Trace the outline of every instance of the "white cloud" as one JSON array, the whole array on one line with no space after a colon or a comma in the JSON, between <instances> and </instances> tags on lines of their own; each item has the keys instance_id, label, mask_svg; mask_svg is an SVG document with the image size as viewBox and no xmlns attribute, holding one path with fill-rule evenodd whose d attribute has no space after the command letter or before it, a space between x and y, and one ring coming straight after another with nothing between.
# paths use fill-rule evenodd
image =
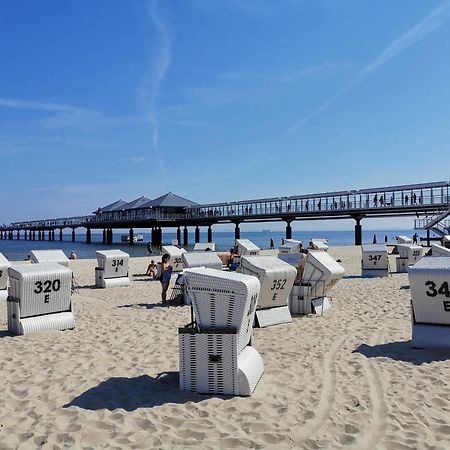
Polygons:
<instances>
[{"instance_id":1,"label":"white cloud","mask_svg":"<svg viewBox=\"0 0 450 450\"><path fill-rule=\"evenodd\" d=\"M159 40L159 47L156 55L154 59L151 63L151 68L142 85L140 94L146 106L146 113L151 129L151 147L155 157L160 167L162 175L167 179L167 172L163 155L159 143L159 117L157 109L157 100L161 86L163 82L171 62L171 42L168 30L159 16L158 11L158 0L152 0L149 4L148 9L148 13L152 23L157 32Z\"/></svg>"}]
</instances>

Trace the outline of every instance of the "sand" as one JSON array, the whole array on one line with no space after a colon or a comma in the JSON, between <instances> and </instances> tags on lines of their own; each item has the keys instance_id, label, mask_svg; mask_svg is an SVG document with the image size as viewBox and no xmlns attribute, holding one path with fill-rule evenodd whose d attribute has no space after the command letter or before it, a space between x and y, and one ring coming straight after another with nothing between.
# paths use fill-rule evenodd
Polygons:
<instances>
[{"instance_id":1,"label":"sand","mask_svg":"<svg viewBox=\"0 0 450 450\"><path fill-rule=\"evenodd\" d=\"M442 449L450 447L450 352L411 350L409 341L411 332L408 279L405 273L382 279L360 279L360 250L356 247L331 248L330 254L342 260L348 275L332 289L332 309L323 316L294 317L293 323L255 330L253 343L264 358L265 372L253 395L248 398L218 397L179 392L178 384L178 345L177 328L190 321L190 307L166 307L159 304L160 284L135 275L131 287L93 290L95 260L82 260L71 262L79 288L74 297L76 330L12 336L6 332L6 304L0 304L0 449L110 448L114 449L155 448L267 448ZM130 261L130 274L144 273L148 258L135 258Z\"/></svg>"}]
</instances>

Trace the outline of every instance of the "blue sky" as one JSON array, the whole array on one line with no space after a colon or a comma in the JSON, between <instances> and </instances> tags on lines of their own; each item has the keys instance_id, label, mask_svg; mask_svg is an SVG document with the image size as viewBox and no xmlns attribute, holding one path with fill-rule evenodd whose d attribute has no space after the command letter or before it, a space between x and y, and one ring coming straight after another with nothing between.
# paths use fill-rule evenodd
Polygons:
<instances>
[{"instance_id":1,"label":"blue sky","mask_svg":"<svg viewBox=\"0 0 450 450\"><path fill-rule=\"evenodd\" d=\"M0 15L0 150L2 178L0 222L87 213L120 197L129 201L143 194L153 199L169 190L201 203L449 179L448 150L450 134L450 1L416 0L168 0L164 1L82 0L3 0ZM398 226L402 221L372 222L380 226ZM338 228L348 225L327 224L318 226Z\"/></svg>"}]
</instances>

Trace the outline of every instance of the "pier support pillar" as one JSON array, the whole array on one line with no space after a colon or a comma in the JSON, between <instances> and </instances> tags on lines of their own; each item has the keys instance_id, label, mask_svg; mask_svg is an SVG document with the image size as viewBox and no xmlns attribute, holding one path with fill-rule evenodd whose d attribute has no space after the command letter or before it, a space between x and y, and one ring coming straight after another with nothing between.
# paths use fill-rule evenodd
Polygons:
<instances>
[{"instance_id":1,"label":"pier support pillar","mask_svg":"<svg viewBox=\"0 0 450 450\"><path fill-rule=\"evenodd\" d=\"M187 226L184 226L183 235L183 245L186 246L188 245L188 230Z\"/></svg>"},{"instance_id":2,"label":"pier support pillar","mask_svg":"<svg viewBox=\"0 0 450 450\"><path fill-rule=\"evenodd\" d=\"M62 241L63 239L63 230L61 227L59 230L59 241Z\"/></svg>"},{"instance_id":3,"label":"pier support pillar","mask_svg":"<svg viewBox=\"0 0 450 450\"><path fill-rule=\"evenodd\" d=\"M20 240L20 232L21 231L17 230L17 240Z\"/></svg>"},{"instance_id":4,"label":"pier support pillar","mask_svg":"<svg viewBox=\"0 0 450 450\"><path fill-rule=\"evenodd\" d=\"M212 243L212 227L210 224L208 227L207 237L207 241L208 243Z\"/></svg>"},{"instance_id":5,"label":"pier support pillar","mask_svg":"<svg viewBox=\"0 0 450 450\"><path fill-rule=\"evenodd\" d=\"M73 228L72 231L72 242L75 242L75 236L76 238L75 232L75 228Z\"/></svg>"},{"instance_id":6,"label":"pier support pillar","mask_svg":"<svg viewBox=\"0 0 450 450\"><path fill-rule=\"evenodd\" d=\"M53 228L51 231L51 240L54 241L55 239L55 231Z\"/></svg>"},{"instance_id":7,"label":"pier support pillar","mask_svg":"<svg viewBox=\"0 0 450 450\"><path fill-rule=\"evenodd\" d=\"M107 233L107 244L112 245L113 243L113 230L110 228Z\"/></svg>"},{"instance_id":8,"label":"pier support pillar","mask_svg":"<svg viewBox=\"0 0 450 450\"><path fill-rule=\"evenodd\" d=\"M102 242L105 246L107 241L106 234L106 229L103 229L102 238Z\"/></svg>"},{"instance_id":9,"label":"pier support pillar","mask_svg":"<svg viewBox=\"0 0 450 450\"><path fill-rule=\"evenodd\" d=\"M181 245L181 230L179 225L177 228L177 237L178 245Z\"/></svg>"},{"instance_id":10,"label":"pier support pillar","mask_svg":"<svg viewBox=\"0 0 450 450\"><path fill-rule=\"evenodd\" d=\"M355 245L359 246L362 245L362 227L360 223L361 222L361 218L355 218Z\"/></svg>"},{"instance_id":11,"label":"pier support pillar","mask_svg":"<svg viewBox=\"0 0 450 450\"><path fill-rule=\"evenodd\" d=\"M42 239L42 233L40 229L38 232L38 240L41 241Z\"/></svg>"},{"instance_id":12,"label":"pier support pillar","mask_svg":"<svg viewBox=\"0 0 450 450\"><path fill-rule=\"evenodd\" d=\"M159 245L161 248L163 241L163 231L161 227L160 227L158 232L159 234Z\"/></svg>"},{"instance_id":13,"label":"pier support pillar","mask_svg":"<svg viewBox=\"0 0 450 450\"><path fill-rule=\"evenodd\" d=\"M33 229L32 236L32 240L35 241L36 239L36 233Z\"/></svg>"},{"instance_id":14,"label":"pier support pillar","mask_svg":"<svg viewBox=\"0 0 450 450\"><path fill-rule=\"evenodd\" d=\"M133 228L130 228L129 231L129 245L133 245L134 243L134 232Z\"/></svg>"},{"instance_id":15,"label":"pier support pillar","mask_svg":"<svg viewBox=\"0 0 450 450\"><path fill-rule=\"evenodd\" d=\"M240 232L239 223L236 223L235 226L235 239L240 239Z\"/></svg>"},{"instance_id":16,"label":"pier support pillar","mask_svg":"<svg viewBox=\"0 0 450 450\"><path fill-rule=\"evenodd\" d=\"M195 243L199 243L200 241L200 231L199 226L196 226L195 231Z\"/></svg>"},{"instance_id":17,"label":"pier support pillar","mask_svg":"<svg viewBox=\"0 0 450 450\"><path fill-rule=\"evenodd\" d=\"M86 230L86 243L89 244L91 243L91 230L92 229L88 228Z\"/></svg>"},{"instance_id":18,"label":"pier support pillar","mask_svg":"<svg viewBox=\"0 0 450 450\"><path fill-rule=\"evenodd\" d=\"M24 240L28 240L27 230L24 230Z\"/></svg>"},{"instance_id":19,"label":"pier support pillar","mask_svg":"<svg viewBox=\"0 0 450 450\"><path fill-rule=\"evenodd\" d=\"M291 222L287 221L286 222L286 239L292 239L292 231Z\"/></svg>"},{"instance_id":20,"label":"pier support pillar","mask_svg":"<svg viewBox=\"0 0 450 450\"><path fill-rule=\"evenodd\" d=\"M427 237L426 235L427 243L428 248L430 245L430 231L431 230L427 229Z\"/></svg>"}]
</instances>

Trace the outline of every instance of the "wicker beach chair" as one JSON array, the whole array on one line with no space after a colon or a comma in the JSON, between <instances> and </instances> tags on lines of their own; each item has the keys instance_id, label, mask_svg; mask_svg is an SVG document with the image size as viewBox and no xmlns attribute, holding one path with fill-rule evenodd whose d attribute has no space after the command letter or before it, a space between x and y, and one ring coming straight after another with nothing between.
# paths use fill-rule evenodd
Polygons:
<instances>
[{"instance_id":1,"label":"wicker beach chair","mask_svg":"<svg viewBox=\"0 0 450 450\"><path fill-rule=\"evenodd\" d=\"M8 269L11 265L11 264L5 256L1 253L0 254L0 301L5 301L8 295L7 289L8 287Z\"/></svg>"},{"instance_id":2,"label":"wicker beach chair","mask_svg":"<svg viewBox=\"0 0 450 450\"><path fill-rule=\"evenodd\" d=\"M195 243L194 246L193 250L194 252L213 251L213 253L216 249L215 243L211 242L209 243Z\"/></svg>"},{"instance_id":3,"label":"wicker beach chair","mask_svg":"<svg viewBox=\"0 0 450 450\"><path fill-rule=\"evenodd\" d=\"M8 269L10 280L11 290L7 300L7 313L8 331L18 335L47 330L63 330L75 328L75 322L72 310L71 288L73 271L57 263L40 263L27 265L17 265Z\"/></svg>"},{"instance_id":4,"label":"wicker beach chair","mask_svg":"<svg viewBox=\"0 0 450 450\"><path fill-rule=\"evenodd\" d=\"M96 252L97 261L98 265L95 269L95 285L99 288L122 287L129 286L130 280L128 276L129 267L129 254L120 250L102 250Z\"/></svg>"},{"instance_id":5,"label":"wicker beach chair","mask_svg":"<svg viewBox=\"0 0 450 450\"><path fill-rule=\"evenodd\" d=\"M423 247L418 245L410 244L398 244L397 246L398 258L396 258L396 272L400 273L404 273L408 272L408 268L418 262L422 258L423 254Z\"/></svg>"},{"instance_id":6,"label":"wicker beach chair","mask_svg":"<svg viewBox=\"0 0 450 450\"><path fill-rule=\"evenodd\" d=\"M291 265L281 260L274 256L241 256L240 272L246 274L256 276L259 280L261 285L260 292L255 315L256 319L254 324L258 327L264 327L278 324L291 322L291 316L288 305L289 295L291 291L297 275L296 269Z\"/></svg>"},{"instance_id":7,"label":"wicker beach chair","mask_svg":"<svg viewBox=\"0 0 450 450\"><path fill-rule=\"evenodd\" d=\"M183 248L179 248L175 246L169 245L167 246L162 246L162 253L165 254L165 253L169 254L170 258L170 264L173 268L173 272L179 272L183 270L183 267L182 254L186 252L187 251Z\"/></svg>"},{"instance_id":8,"label":"wicker beach chair","mask_svg":"<svg viewBox=\"0 0 450 450\"><path fill-rule=\"evenodd\" d=\"M450 257L424 257L413 266L409 268L408 274L410 283L412 324L412 347L416 348L439 347L450 347Z\"/></svg>"},{"instance_id":9,"label":"wicker beach chair","mask_svg":"<svg viewBox=\"0 0 450 450\"><path fill-rule=\"evenodd\" d=\"M331 305L330 300L327 294L332 287L345 275L345 269L338 263L326 252L319 250L310 250L307 255L299 274L300 280L295 283L292 290L290 300L290 307L291 313L302 314L318 313L323 314Z\"/></svg>"},{"instance_id":10,"label":"wicker beach chair","mask_svg":"<svg viewBox=\"0 0 450 450\"><path fill-rule=\"evenodd\" d=\"M179 329L180 367L180 389L200 393L238 395L247 396L251 395L263 373L264 367L262 359L258 352L251 346L252 328L260 286L258 279L252 276L206 268L186 269L187 290L192 300L194 321L185 327Z\"/></svg>"},{"instance_id":11,"label":"wicker beach chair","mask_svg":"<svg viewBox=\"0 0 450 450\"><path fill-rule=\"evenodd\" d=\"M182 259L184 269L190 268L201 267L211 268L219 270L222 270L223 266L222 261L219 256L215 252L211 251L196 251L192 252L186 252L182 254Z\"/></svg>"},{"instance_id":12,"label":"wicker beach chair","mask_svg":"<svg viewBox=\"0 0 450 450\"><path fill-rule=\"evenodd\" d=\"M32 250L30 253L31 263L44 263L53 262L58 263L66 267L69 267L69 260L65 254L62 250Z\"/></svg>"},{"instance_id":13,"label":"wicker beach chair","mask_svg":"<svg viewBox=\"0 0 450 450\"><path fill-rule=\"evenodd\" d=\"M362 246L362 277L385 277L389 276L389 265L388 252L387 248L385 244L366 244Z\"/></svg>"}]
</instances>

